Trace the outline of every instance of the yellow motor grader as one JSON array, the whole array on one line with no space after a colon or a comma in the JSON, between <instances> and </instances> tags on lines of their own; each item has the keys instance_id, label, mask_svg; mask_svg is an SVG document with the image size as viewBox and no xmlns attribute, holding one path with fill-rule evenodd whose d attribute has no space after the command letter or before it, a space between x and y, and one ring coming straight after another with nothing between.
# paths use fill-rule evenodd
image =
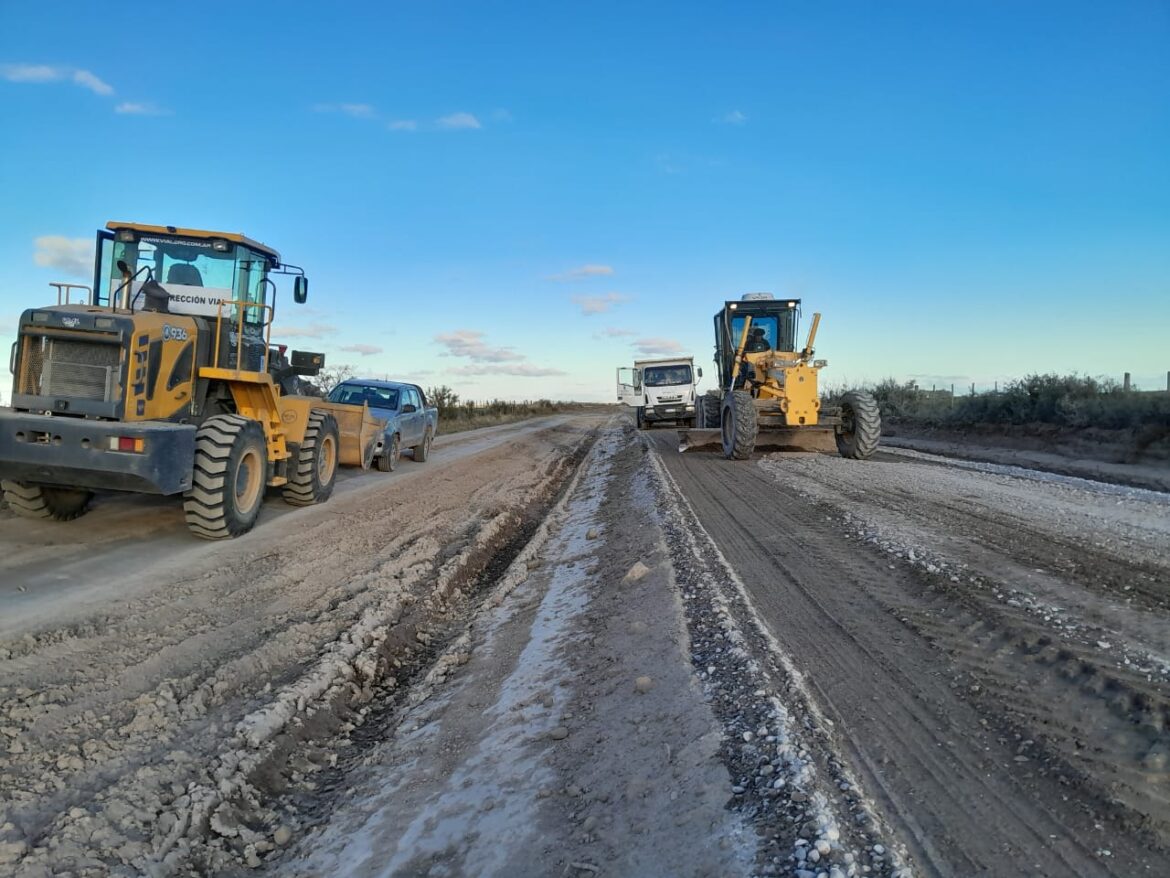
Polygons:
<instances>
[{"instance_id":1,"label":"yellow motor grader","mask_svg":"<svg viewBox=\"0 0 1170 878\"><path fill-rule=\"evenodd\" d=\"M814 358L814 346L821 315L815 313L804 348L796 349L800 299L777 300L769 293L750 293L735 301L728 301L714 317L716 361L720 382L720 390L708 392L696 400L695 428L680 431L680 452L720 445L726 458L740 460L749 458L757 445L786 450L821 450L832 436L841 456L857 459L869 458L877 448L881 432L880 413L874 398L861 391L846 392L836 405L823 405L818 391L818 373L828 362Z\"/></svg>"},{"instance_id":2,"label":"yellow motor grader","mask_svg":"<svg viewBox=\"0 0 1170 878\"><path fill-rule=\"evenodd\" d=\"M289 358L274 359L269 336L276 303L273 275L292 275L294 301L305 303L309 284L301 268L283 263L275 250L239 234L110 221L97 235L93 286L56 283L58 304L24 311L9 365L15 377L10 408L0 409L0 483L9 507L20 516L65 521L84 514L96 489L183 496L186 521L193 534L206 539L232 538L249 530L257 520L267 487L281 488L285 502L300 506L323 502L332 494L338 461L368 466L380 423L364 409L343 434L328 402L283 392L297 375L315 375L325 362L321 354L294 351Z\"/></svg>"}]
</instances>

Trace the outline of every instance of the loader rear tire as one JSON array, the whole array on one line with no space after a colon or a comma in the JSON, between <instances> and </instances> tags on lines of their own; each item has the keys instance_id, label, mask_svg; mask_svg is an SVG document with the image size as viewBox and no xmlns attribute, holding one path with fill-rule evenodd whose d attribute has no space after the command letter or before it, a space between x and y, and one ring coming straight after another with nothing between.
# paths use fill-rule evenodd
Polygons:
<instances>
[{"instance_id":1,"label":"loader rear tire","mask_svg":"<svg viewBox=\"0 0 1170 878\"><path fill-rule=\"evenodd\" d=\"M863 460L869 458L876 450L880 441L881 429L880 410L876 401L869 393L851 391L844 394L840 403L842 423L836 434L836 443L841 456L852 459Z\"/></svg>"},{"instance_id":2,"label":"loader rear tire","mask_svg":"<svg viewBox=\"0 0 1170 878\"><path fill-rule=\"evenodd\" d=\"M727 394L724 398L721 415L722 446L724 455L727 459L742 460L749 459L754 449L758 429L756 409L751 395L744 391L734 391Z\"/></svg>"},{"instance_id":3,"label":"loader rear tire","mask_svg":"<svg viewBox=\"0 0 1170 878\"><path fill-rule=\"evenodd\" d=\"M424 462L428 459L431 444L433 440L432 431L428 428L425 433L423 442L413 447L413 458L415 462Z\"/></svg>"},{"instance_id":4,"label":"loader rear tire","mask_svg":"<svg viewBox=\"0 0 1170 878\"><path fill-rule=\"evenodd\" d=\"M296 506L308 506L325 502L331 495L335 484L340 446L338 425L333 414L312 409L309 415L307 427L296 460L282 493L285 503Z\"/></svg>"},{"instance_id":5,"label":"loader rear tire","mask_svg":"<svg viewBox=\"0 0 1170 878\"><path fill-rule=\"evenodd\" d=\"M210 540L234 538L249 531L257 520L264 498L268 470L267 445L263 429L259 422L240 415L215 415L204 421L197 431L192 486L184 495L184 512L189 529L196 536Z\"/></svg>"},{"instance_id":6,"label":"loader rear tire","mask_svg":"<svg viewBox=\"0 0 1170 878\"><path fill-rule=\"evenodd\" d=\"M37 519L50 519L63 522L78 518L86 512L93 496L92 492L84 489L68 488L22 483L14 481L4 481L0 484L3 490L4 498L14 513L24 518Z\"/></svg>"}]
</instances>

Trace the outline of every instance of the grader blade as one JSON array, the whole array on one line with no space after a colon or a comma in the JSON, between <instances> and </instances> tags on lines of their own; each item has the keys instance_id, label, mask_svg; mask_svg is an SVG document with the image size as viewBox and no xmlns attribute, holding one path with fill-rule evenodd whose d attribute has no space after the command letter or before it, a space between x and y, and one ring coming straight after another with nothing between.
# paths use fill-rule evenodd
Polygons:
<instances>
[{"instance_id":1,"label":"grader blade","mask_svg":"<svg viewBox=\"0 0 1170 878\"><path fill-rule=\"evenodd\" d=\"M833 426L819 427L770 428L757 432L754 450L758 453L781 452L819 452L836 453L837 449ZM722 452L722 435L719 429L679 429L679 452L684 453L698 451Z\"/></svg>"}]
</instances>

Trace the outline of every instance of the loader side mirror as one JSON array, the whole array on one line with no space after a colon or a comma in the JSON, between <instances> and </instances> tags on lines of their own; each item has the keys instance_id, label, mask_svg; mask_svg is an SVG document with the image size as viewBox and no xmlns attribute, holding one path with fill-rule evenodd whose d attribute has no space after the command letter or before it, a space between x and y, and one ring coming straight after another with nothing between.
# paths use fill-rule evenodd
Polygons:
<instances>
[{"instance_id":1,"label":"loader side mirror","mask_svg":"<svg viewBox=\"0 0 1170 878\"><path fill-rule=\"evenodd\" d=\"M699 379L702 379L703 375L703 371L701 367L697 368L697 375Z\"/></svg>"},{"instance_id":2,"label":"loader side mirror","mask_svg":"<svg viewBox=\"0 0 1170 878\"><path fill-rule=\"evenodd\" d=\"M306 276L299 275L294 278L294 288L293 295L294 301L298 304L303 304L307 301L308 291L308 281Z\"/></svg>"}]
</instances>

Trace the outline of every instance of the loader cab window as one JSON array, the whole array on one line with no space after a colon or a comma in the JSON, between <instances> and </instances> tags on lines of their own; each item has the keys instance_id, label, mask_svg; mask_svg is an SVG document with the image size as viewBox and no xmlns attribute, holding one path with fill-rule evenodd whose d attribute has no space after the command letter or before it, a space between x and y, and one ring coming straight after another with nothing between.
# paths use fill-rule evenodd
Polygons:
<instances>
[{"instance_id":1,"label":"loader cab window","mask_svg":"<svg viewBox=\"0 0 1170 878\"><path fill-rule=\"evenodd\" d=\"M643 382L645 386L654 387L683 385L692 383L692 374L691 367L687 365L671 365L667 366L655 366L643 368Z\"/></svg>"}]
</instances>

